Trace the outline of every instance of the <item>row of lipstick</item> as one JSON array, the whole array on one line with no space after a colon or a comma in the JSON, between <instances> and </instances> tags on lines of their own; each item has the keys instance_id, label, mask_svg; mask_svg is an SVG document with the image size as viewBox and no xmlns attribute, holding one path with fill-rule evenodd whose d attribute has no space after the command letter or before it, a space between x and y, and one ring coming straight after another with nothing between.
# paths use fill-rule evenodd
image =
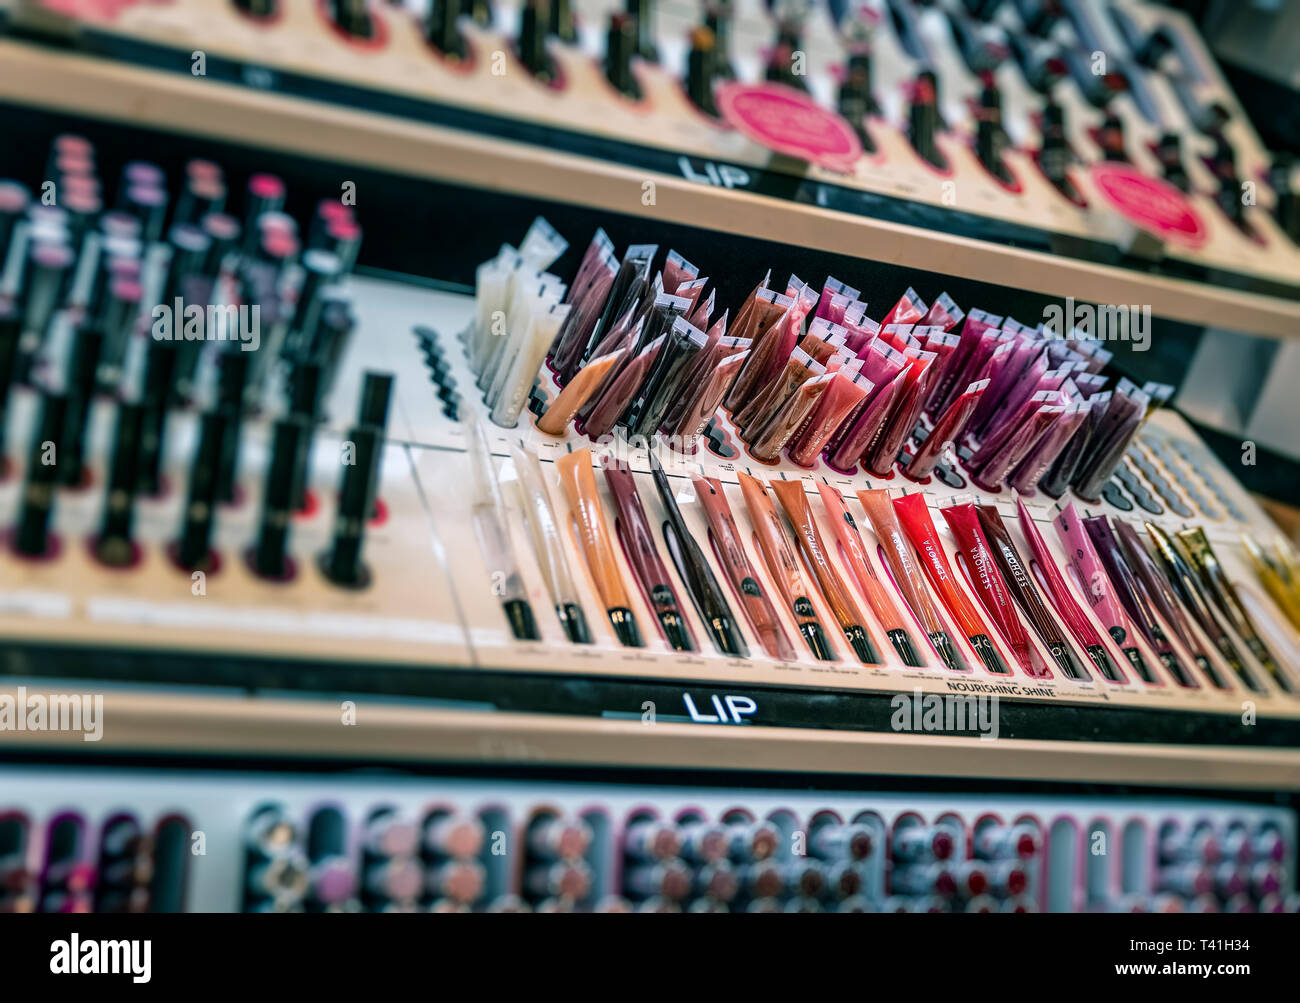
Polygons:
<instances>
[{"instance_id":1,"label":"row of lipstick","mask_svg":"<svg viewBox=\"0 0 1300 1003\"><path fill-rule=\"evenodd\" d=\"M951 566L922 494L893 498L883 488L856 492L880 544L875 557L840 491L823 481L817 488L835 537L827 547L802 480L763 482L743 472L737 476L770 589L751 563L723 486L716 478L693 476L694 496L708 525L709 560L677 504L682 497L652 453L651 475L663 514L662 541L713 645L723 655L745 657L750 653L731 607L733 599L768 657L788 662L797 656L776 609L783 605L815 659L838 660L811 596L818 595L856 659L866 665L882 663L880 639L858 603L862 598L904 665L925 665L914 629L919 626L926 646L951 670L968 668L961 651L972 653L991 673L1008 674L1005 650L1030 677L1047 678L1054 674L1030 642L1031 629L1065 678L1089 679L1068 638L1072 638L1106 681L1128 681L1073 593L1022 500L1017 500L1020 528L1031 549L1026 561L996 507L959 500L940 510L957 543L959 571ZM1240 652L1238 637L1280 687L1292 686L1263 640L1201 529L1186 529L1173 537L1147 522L1147 545L1131 524L1102 517L1082 518L1067 504L1054 521L1073 574L1096 615L1143 683L1164 683L1136 645L1139 637L1155 652L1172 678L1183 687L1201 685L1174 645L1180 643L1212 686L1226 688L1193 623L1247 688L1262 689ZM513 460L530 539L565 635L576 644L592 640L563 547L561 527L571 525L597 595L621 644L645 646L617 555L621 550L664 641L675 651L699 650L630 468L611 457L602 457L602 471L616 510L614 533L610 533L588 449L573 450L555 462L568 512L556 515L538 457L516 445ZM535 641L541 637L510 540L508 518L482 424L472 420L469 430L474 479L472 514L476 535L516 638ZM835 548L849 573L847 581L827 556ZM716 566L730 587L730 598L713 571ZM962 642L955 645L949 623L956 624ZM958 582L964 577L979 606Z\"/></svg>"},{"instance_id":2,"label":"row of lipstick","mask_svg":"<svg viewBox=\"0 0 1300 1003\"><path fill-rule=\"evenodd\" d=\"M1057 498L1071 485L1082 499L1097 500L1148 413L1173 392L1166 384L1138 387L1124 379L1111 391L1100 372L1112 355L1081 331L1065 337L976 309L967 314L944 293L928 306L910 288L879 323L869 318L857 290L828 277L820 294L793 275L783 293L769 287L770 272L734 314L715 312L716 291L704 296L709 280L674 251L655 272L656 245L632 245L619 260L606 233L597 230L570 285L546 271L568 245L540 218L517 249L507 246L477 270L476 317L467 334L467 356L495 424L515 428L544 361L561 390L537 421L540 431L562 437L572 425L597 442L607 435L660 437L689 454L722 406L753 459L771 465L784 457L806 469L822 460L835 471L890 477L902 454L906 476L923 483L957 443L969 447L968 468L976 485L992 491L1005 484L1031 495L1039 486ZM909 456L902 452L924 418L925 441Z\"/></svg>"}]
</instances>

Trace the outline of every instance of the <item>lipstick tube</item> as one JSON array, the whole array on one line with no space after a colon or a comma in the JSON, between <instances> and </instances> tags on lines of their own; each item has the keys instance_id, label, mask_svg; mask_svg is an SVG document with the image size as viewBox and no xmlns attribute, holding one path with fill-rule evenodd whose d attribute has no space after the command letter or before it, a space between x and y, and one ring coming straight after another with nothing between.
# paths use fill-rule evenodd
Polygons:
<instances>
[{"instance_id":1,"label":"lipstick tube","mask_svg":"<svg viewBox=\"0 0 1300 1003\"><path fill-rule=\"evenodd\" d=\"M1066 677L1077 680L1088 678L1085 670L1078 664L1069 644L1035 588L1032 576L1016 548L1007 527L995 507L981 504L977 509L981 529L993 548L993 554L1018 605Z\"/></svg>"},{"instance_id":2,"label":"lipstick tube","mask_svg":"<svg viewBox=\"0 0 1300 1003\"><path fill-rule=\"evenodd\" d=\"M967 638L990 673L1004 674L1008 672L974 606L961 590L952 573L922 495L914 494L893 500L893 507L905 532L920 556L922 568L931 586Z\"/></svg>"},{"instance_id":3,"label":"lipstick tube","mask_svg":"<svg viewBox=\"0 0 1300 1003\"><path fill-rule=\"evenodd\" d=\"M651 529L638 493L634 476L626 465L605 456L602 460L605 479L614 499L617 512L615 528L629 562L642 588L645 599L659 622L661 634L674 651L690 651L695 649L691 635L667 570L659 556Z\"/></svg>"},{"instance_id":4,"label":"lipstick tube","mask_svg":"<svg viewBox=\"0 0 1300 1003\"><path fill-rule=\"evenodd\" d=\"M530 533L535 553L562 628L567 638L574 643L590 644L592 640L579 597L572 578L560 535L560 525L552 506L539 459L535 453L527 452L517 444L512 446L512 455L518 480L525 521Z\"/></svg>"},{"instance_id":5,"label":"lipstick tube","mask_svg":"<svg viewBox=\"0 0 1300 1003\"><path fill-rule=\"evenodd\" d=\"M1116 587L1072 504L1067 504L1058 514L1053 522L1078 581L1093 610L1143 682L1155 685L1162 683L1149 668L1133 639L1141 632L1128 612L1125 604L1120 601Z\"/></svg>"},{"instance_id":6,"label":"lipstick tube","mask_svg":"<svg viewBox=\"0 0 1300 1003\"><path fill-rule=\"evenodd\" d=\"M805 468L811 468L831 437L852 410L867 397L874 385L862 374L848 369L840 369L819 400L816 408L798 433L788 451L791 461Z\"/></svg>"},{"instance_id":7,"label":"lipstick tube","mask_svg":"<svg viewBox=\"0 0 1300 1003\"><path fill-rule=\"evenodd\" d=\"M899 610L889 596L871 564L858 526L839 491L824 481L819 481L817 487L833 529L841 555L876 617L905 665L919 667L923 664L916 651Z\"/></svg>"},{"instance_id":8,"label":"lipstick tube","mask_svg":"<svg viewBox=\"0 0 1300 1003\"><path fill-rule=\"evenodd\" d=\"M1126 560L1119 541L1111 529L1105 517L1088 517L1081 522L1109 580L1131 621L1154 650L1179 685L1193 687L1200 685L1189 676L1158 621L1144 589Z\"/></svg>"},{"instance_id":9,"label":"lipstick tube","mask_svg":"<svg viewBox=\"0 0 1300 1003\"><path fill-rule=\"evenodd\" d=\"M1010 598L1009 590L981 528L979 516L973 503L951 505L940 510L952 531L968 570L967 578L978 599L993 622L1000 628L1002 635L1025 674L1033 678L1042 674L1034 667L1029 641Z\"/></svg>"},{"instance_id":10,"label":"lipstick tube","mask_svg":"<svg viewBox=\"0 0 1300 1003\"><path fill-rule=\"evenodd\" d=\"M699 501L706 515L715 552L752 627L769 656L784 661L794 661L795 653L782 628L774 607L759 583L758 577L745 554L739 533L719 479L696 476L692 478Z\"/></svg>"},{"instance_id":11,"label":"lipstick tube","mask_svg":"<svg viewBox=\"0 0 1300 1003\"><path fill-rule=\"evenodd\" d=\"M594 358L574 376L550 405L537 423L537 428L544 433L555 436L562 436L566 433L569 423L581 408L595 393L609 371L618 364L625 354L622 348L609 354Z\"/></svg>"},{"instance_id":12,"label":"lipstick tube","mask_svg":"<svg viewBox=\"0 0 1300 1003\"><path fill-rule=\"evenodd\" d=\"M1210 661L1208 656L1192 629L1174 592L1131 525L1122 519L1113 523L1126 561L1135 574L1139 584L1145 591L1148 602L1187 649L1192 653L1194 661L1215 687L1227 688Z\"/></svg>"},{"instance_id":13,"label":"lipstick tube","mask_svg":"<svg viewBox=\"0 0 1300 1003\"><path fill-rule=\"evenodd\" d=\"M1176 533L1179 544L1217 606L1243 639L1256 658L1270 674L1278 685L1288 692L1294 692L1294 686L1283 672L1260 636L1250 616L1213 550L1203 529L1197 527Z\"/></svg>"},{"instance_id":14,"label":"lipstick tube","mask_svg":"<svg viewBox=\"0 0 1300 1003\"><path fill-rule=\"evenodd\" d=\"M987 379L968 384L966 389L945 411L904 471L906 476L915 481L920 481L929 476L937 465L946 445L957 442L968 419L988 385Z\"/></svg>"},{"instance_id":15,"label":"lipstick tube","mask_svg":"<svg viewBox=\"0 0 1300 1003\"><path fill-rule=\"evenodd\" d=\"M858 490L856 495L864 508L875 533L882 543L882 549L896 585L926 633L936 653L950 670L959 671L963 668L958 660L955 647L933 604L916 563L911 546L904 535L886 489Z\"/></svg>"},{"instance_id":16,"label":"lipstick tube","mask_svg":"<svg viewBox=\"0 0 1300 1003\"><path fill-rule=\"evenodd\" d=\"M858 659L865 664L879 664L879 658L863 620L839 575L828 559L801 481L781 481L769 482L794 530L797 543L806 567L817 581L824 598Z\"/></svg>"},{"instance_id":17,"label":"lipstick tube","mask_svg":"<svg viewBox=\"0 0 1300 1003\"><path fill-rule=\"evenodd\" d=\"M468 451L471 470L471 521L483 558L491 579L493 594L499 598L513 634L520 640L540 641L540 635L509 535L507 514L492 463L491 451L483 427L476 418L466 424Z\"/></svg>"},{"instance_id":18,"label":"lipstick tube","mask_svg":"<svg viewBox=\"0 0 1300 1003\"><path fill-rule=\"evenodd\" d=\"M658 495L667 515L662 530L666 546L678 572L691 594L697 610L717 650L724 655L748 657L748 648L736 627L736 620L725 597L696 541L685 523L664 470L652 451L650 455L652 474Z\"/></svg>"},{"instance_id":19,"label":"lipstick tube","mask_svg":"<svg viewBox=\"0 0 1300 1003\"><path fill-rule=\"evenodd\" d=\"M815 657L824 661L836 660L808 594L798 560L791 548L786 529L761 481L740 471L738 476L755 534L756 545L783 600L792 613L799 630Z\"/></svg>"},{"instance_id":20,"label":"lipstick tube","mask_svg":"<svg viewBox=\"0 0 1300 1003\"><path fill-rule=\"evenodd\" d=\"M1260 693L1262 689L1246 668L1239 651L1229 636L1216 619L1193 571L1176 548L1172 539L1154 524L1145 521L1144 526L1154 547L1156 561L1184 608L1200 627L1244 685Z\"/></svg>"},{"instance_id":21,"label":"lipstick tube","mask_svg":"<svg viewBox=\"0 0 1300 1003\"><path fill-rule=\"evenodd\" d=\"M1033 557L1032 570L1036 571L1039 582L1052 598L1054 607L1061 615L1074 638L1087 654L1104 678L1113 682L1125 682L1123 674L1113 663L1101 637L1074 598L1054 559L1023 501L1017 497L1018 518L1022 531L1029 543Z\"/></svg>"},{"instance_id":22,"label":"lipstick tube","mask_svg":"<svg viewBox=\"0 0 1300 1003\"><path fill-rule=\"evenodd\" d=\"M621 644L631 647L644 646L618 565L615 548L606 524L594 475L590 450L583 448L564 455L556 463L565 495L569 505L580 548L584 555L597 592L605 606L610 622Z\"/></svg>"}]
</instances>

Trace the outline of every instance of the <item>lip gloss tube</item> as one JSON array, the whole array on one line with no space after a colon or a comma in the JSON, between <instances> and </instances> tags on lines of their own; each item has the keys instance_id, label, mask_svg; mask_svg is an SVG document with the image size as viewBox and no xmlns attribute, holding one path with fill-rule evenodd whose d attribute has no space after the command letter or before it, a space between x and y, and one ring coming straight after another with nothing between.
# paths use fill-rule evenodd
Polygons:
<instances>
[{"instance_id":1,"label":"lip gloss tube","mask_svg":"<svg viewBox=\"0 0 1300 1003\"><path fill-rule=\"evenodd\" d=\"M539 430L549 435L563 436L574 416L595 392L611 369L619 363L625 353L622 348L609 354L594 358L573 377L547 409L536 425Z\"/></svg>"},{"instance_id":2,"label":"lip gloss tube","mask_svg":"<svg viewBox=\"0 0 1300 1003\"><path fill-rule=\"evenodd\" d=\"M818 401L835 378L835 374L825 373L805 381L776 413L758 434L749 449L750 456L764 463L775 463L779 458L782 449L813 411Z\"/></svg>"},{"instance_id":3,"label":"lip gloss tube","mask_svg":"<svg viewBox=\"0 0 1300 1003\"><path fill-rule=\"evenodd\" d=\"M670 434L681 422L682 416L695 402L713 370L726 357L721 347L725 334L728 314L725 310L713 326L690 325L707 332L704 346L692 359L681 375L677 391L665 412L660 426L660 430Z\"/></svg>"},{"instance_id":4,"label":"lip gloss tube","mask_svg":"<svg viewBox=\"0 0 1300 1003\"><path fill-rule=\"evenodd\" d=\"M696 442L715 416L727 391L748 355L747 349L724 359L717 364L697 397L684 412L676 431L683 452L692 451Z\"/></svg>"},{"instance_id":5,"label":"lip gloss tube","mask_svg":"<svg viewBox=\"0 0 1300 1003\"><path fill-rule=\"evenodd\" d=\"M978 505L977 510L980 525L986 538L992 544L994 556L1010 586L1013 597L1065 676L1072 679L1087 679L1087 674L1077 662L1068 642L1039 595L1028 569L1016 548L1009 531L996 508L989 505Z\"/></svg>"},{"instance_id":6,"label":"lip gloss tube","mask_svg":"<svg viewBox=\"0 0 1300 1003\"><path fill-rule=\"evenodd\" d=\"M1218 623L1192 570L1175 547L1172 539L1157 526L1148 521L1143 524L1155 548L1156 560L1177 597L1245 686L1258 692L1263 690L1246 668L1238 650L1227 633Z\"/></svg>"},{"instance_id":7,"label":"lip gloss tube","mask_svg":"<svg viewBox=\"0 0 1300 1003\"><path fill-rule=\"evenodd\" d=\"M865 664L879 664L879 659L866 627L838 573L829 562L801 481L778 480L770 483L795 532L796 539L805 564L819 584L819 588L856 656Z\"/></svg>"},{"instance_id":8,"label":"lip gloss tube","mask_svg":"<svg viewBox=\"0 0 1300 1003\"><path fill-rule=\"evenodd\" d=\"M559 525L546 486L539 458L516 444L511 447L518 480L526 523L529 529L538 563L545 579L559 620L566 636L572 643L591 644L592 640L579 597L574 585L562 543Z\"/></svg>"},{"instance_id":9,"label":"lip gloss tube","mask_svg":"<svg viewBox=\"0 0 1300 1003\"><path fill-rule=\"evenodd\" d=\"M978 613L955 580L940 543L923 496L918 493L893 500L893 506L906 533L920 556L923 570L932 587L964 633L990 673L1004 674L1008 671L987 633Z\"/></svg>"},{"instance_id":10,"label":"lip gloss tube","mask_svg":"<svg viewBox=\"0 0 1300 1003\"><path fill-rule=\"evenodd\" d=\"M980 525L979 516L973 503L951 505L940 510L953 533L969 572L967 577L978 599L989 616L1000 629L1004 638L1025 674L1032 678L1042 675L1034 666L1028 639L1009 594L1009 590Z\"/></svg>"},{"instance_id":11,"label":"lip gloss tube","mask_svg":"<svg viewBox=\"0 0 1300 1003\"><path fill-rule=\"evenodd\" d=\"M852 410L867 397L874 385L859 372L841 368L837 373L788 451L789 459L801 467L811 468L831 437Z\"/></svg>"},{"instance_id":12,"label":"lip gloss tube","mask_svg":"<svg viewBox=\"0 0 1300 1003\"><path fill-rule=\"evenodd\" d=\"M664 345L665 336L660 336L626 364L610 383L585 420L582 431L593 439L598 439L611 431L637 392Z\"/></svg>"},{"instance_id":13,"label":"lip gloss tube","mask_svg":"<svg viewBox=\"0 0 1300 1003\"><path fill-rule=\"evenodd\" d=\"M1151 671L1132 639L1141 632L1118 596L1118 587L1112 584L1112 580L1093 543L1072 504L1068 504L1055 516L1054 525L1082 589L1092 608L1115 642L1119 646L1141 680L1149 684L1158 685L1163 683Z\"/></svg>"},{"instance_id":14,"label":"lip gloss tube","mask_svg":"<svg viewBox=\"0 0 1300 1003\"><path fill-rule=\"evenodd\" d=\"M751 625L767 653L778 660L794 661L795 653L781 626L774 607L759 583L758 578L745 554L738 529L719 479L694 476L692 480L699 501L706 515L715 552Z\"/></svg>"},{"instance_id":15,"label":"lip gloss tube","mask_svg":"<svg viewBox=\"0 0 1300 1003\"><path fill-rule=\"evenodd\" d=\"M541 639L509 536L508 519L497 478L493 470L490 447L481 423L473 418L466 426L471 473L471 521L485 563L513 634L517 639L533 641Z\"/></svg>"},{"instance_id":16,"label":"lip gloss tube","mask_svg":"<svg viewBox=\"0 0 1300 1003\"><path fill-rule=\"evenodd\" d=\"M932 602L919 570L916 566L911 546L904 535L886 489L857 490L857 496L867 514L876 535L882 542L886 561L889 565L895 583L925 631L935 651L950 670L961 671L955 647Z\"/></svg>"},{"instance_id":17,"label":"lip gloss tube","mask_svg":"<svg viewBox=\"0 0 1300 1003\"><path fill-rule=\"evenodd\" d=\"M618 566L615 548L607 527L594 475L590 450L583 448L564 455L555 462L577 532L578 539L598 594L604 604L614 632L623 645L633 647L644 646Z\"/></svg>"},{"instance_id":18,"label":"lip gloss tube","mask_svg":"<svg viewBox=\"0 0 1300 1003\"><path fill-rule=\"evenodd\" d=\"M1217 606L1243 639L1252 653L1271 675L1276 683L1287 692L1294 692L1293 685L1282 672L1276 660L1261 638L1250 616L1213 550L1203 529L1198 527L1179 531L1176 535L1181 547Z\"/></svg>"},{"instance_id":19,"label":"lip gloss tube","mask_svg":"<svg viewBox=\"0 0 1300 1003\"><path fill-rule=\"evenodd\" d=\"M840 439L838 445L832 445L828 461L833 468L843 473L852 474L857 472L860 458L865 455L884 427L899 400L910 369L905 368L900 370L872 396L847 432Z\"/></svg>"},{"instance_id":20,"label":"lip gloss tube","mask_svg":"<svg viewBox=\"0 0 1300 1003\"><path fill-rule=\"evenodd\" d=\"M1208 656L1190 626L1177 597L1131 525L1123 520L1117 520L1114 527L1127 563L1134 572L1140 586L1144 588L1149 602L1176 636L1191 653L1198 666L1215 687L1227 688L1210 661Z\"/></svg>"},{"instance_id":21,"label":"lip gloss tube","mask_svg":"<svg viewBox=\"0 0 1300 1003\"><path fill-rule=\"evenodd\" d=\"M1052 598L1054 607L1061 615L1074 638L1087 654L1103 677L1112 682L1124 682L1124 677L1112 661L1101 638L1070 592L1067 584L1023 500L1017 498L1018 517L1021 528L1030 545L1033 556L1032 570L1036 570L1039 582Z\"/></svg>"},{"instance_id":22,"label":"lip gloss tube","mask_svg":"<svg viewBox=\"0 0 1300 1003\"><path fill-rule=\"evenodd\" d=\"M748 657L748 648L735 626L736 620L725 597L696 541L687 527L662 466L652 452L650 456L652 474L658 495L668 517L662 528L665 543L676 568L691 594L700 616L717 650L724 655Z\"/></svg>"},{"instance_id":23,"label":"lip gloss tube","mask_svg":"<svg viewBox=\"0 0 1300 1003\"><path fill-rule=\"evenodd\" d=\"M695 647L668 572L659 556L650 526L638 493L634 476L628 467L605 456L602 460L604 476L614 498L617 511L615 529L629 562L643 590L646 600L659 622L662 635L674 651L692 651Z\"/></svg>"},{"instance_id":24,"label":"lip gloss tube","mask_svg":"<svg viewBox=\"0 0 1300 1003\"><path fill-rule=\"evenodd\" d=\"M908 287L904 294L882 321L882 326L892 324L906 325L918 323L927 311L927 307L913 288Z\"/></svg>"},{"instance_id":25,"label":"lip gloss tube","mask_svg":"<svg viewBox=\"0 0 1300 1003\"><path fill-rule=\"evenodd\" d=\"M806 380L821 375L826 371L823 363L819 362L801 348L796 348L792 353L779 377L766 386L731 418L744 441L751 442L755 436Z\"/></svg>"},{"instance_id":26,"label":"lip gloss tube","mask_svg":"<svg viewBox=\"0 0 1300 1003\"><path fill-rule=\"evenodd\" d=\"M881 477L891 474L903 445L909 438L921 413L930 379L932 367L936 357L933 352L919 352L915 361L909 371L915 375L906 380L893 414L884 428L870 455L865 458L869 471Z\"/></svg>"},{"instance_id":27,"label":"lip gloss tube","mask_svg":"<svg viewBox=\"0 0 1300 1003\"><path fill-rule=\"evenodd\" d=\"M1279 571L1261 545L1250 536L1242 533L1241 540L1255 568L1256 573L1261 583L1281 613L1295 628L1300 629L1300 605L1292 595L1291 590Z\"/></svg>"},{"instance_id":28,"label":"lip gloss tube","mask_svg":"<svg viewBox=\"0 0 1300 1003\"><path fill-rule=\"evenodd\" d=\"M725 402L727 409L734 414L753 395L766 379L769 364L775 357L775 351L781 340L780 328L789 324L790 314L797 309L793 298L765 289L758 292L751 317L752 332L738 329L737 333L752 337L753 343L747 363L738 376Z\"/></svg>"},{"instance_id":29,"label":"lip gloss tube","mask_svg":"<svg viewBox=\"0 0 1300 1003\"><path fill-rule=\"evenodd\" d=\"M742 471L738 476L751 521L755 528L756 545L782 598L794 617L799 630L815 657L824 661L835 661L835 656L828 643L812 602L807 593L798 559L791 549L786 530L762 482Z\"/></svg>"},{"instance_id":30,"label":"lip gloss tube","mask_svg":"<svg viewBox=\"0 0 1300 1003\"><path fill-rule=\"evenodd\" d=\"M870 562L857 524L838 490L824 481L819 481L817 487L833 529L842 556L876 617L904 664L915 667L923 665L914 647L899 610L891 600Z\"/></svg>"},{"instance_id":31,"label":"lip gloss tube","mask_svg":"<svg viewBox=\"0 0 1300 1003\"><path fill-rule=\"evenodd\" d=\"M945 411L903 472L911 480L920 481L929 476L937 465L945 445L957 442L970 416L988 385L988 380L981 380L968 385L966 389Z\"/></svg>"},{"instance_id":32,"label":"lip gloss tube","mask_svg":"<svg viewBox=\"0 0 1300 1003\"><path fill-rule=\"evenodd\" d=\"M1046 474L1049 468L1087 417L1091 407L1088 401L1067 403L1062 414L1049 428L1047 432L1020 462L1006 482L1009 486L1021 493L1030 496L1036 493L1036 485Z\"/></svg>"},{"instance_id":33,"label":"lip gloss tube","mask_svg":"<svg viewBox=\"0 0 1300 1003\"><path fill-rule=\"evenodd\" d=\"M1126 560L1119 540L1115 535L1105 517L1089 517L1082 520L1083 526L1108 577L1129 617L1155 651L1179 685L1192 688L1199 685L1189 676L1158 621L1145 590Z\"/></svg>"},{"instance_id":34,"label":"lip gloss tube","mask_svg":"<svg viewBox=\"0 0 1300 1003\"><path fill-rule=\"evenodd\" d=\"M657 431L674 395L679 391L682 377L693 361L704 348L707 341L707 334L693 327L681 317L673 321L666 341L638 392L629 405L622 419L627 424L630 435L653 436Z\"/></svg>"}]
</instances>

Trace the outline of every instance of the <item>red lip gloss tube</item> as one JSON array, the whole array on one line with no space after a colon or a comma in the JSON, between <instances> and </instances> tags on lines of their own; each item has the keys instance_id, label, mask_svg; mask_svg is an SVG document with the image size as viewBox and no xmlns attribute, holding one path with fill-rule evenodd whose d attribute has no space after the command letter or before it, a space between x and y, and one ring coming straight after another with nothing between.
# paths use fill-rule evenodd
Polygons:
<instances>
[{"instance_id":1,"label":"red lip gloss tube","mask_svg":"<svg viewBox=\"0 0 1300 1003\"><path fill-rule=\"evenodd\" d=\"M938 463L944 448L948 443L956 443L974 409L988 386L988 380L981 380L968 385L966 389L944 412L912 460L904 470L904 475L916 482L928 477Z\"/></svg>"}]
</instances>

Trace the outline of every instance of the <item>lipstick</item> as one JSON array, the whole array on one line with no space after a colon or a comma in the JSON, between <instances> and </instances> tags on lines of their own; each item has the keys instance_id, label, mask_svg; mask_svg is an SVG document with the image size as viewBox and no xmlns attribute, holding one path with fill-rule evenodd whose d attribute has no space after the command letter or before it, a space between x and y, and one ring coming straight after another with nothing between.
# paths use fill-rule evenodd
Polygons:
<instances>
[{"instance_id":1,"label":"lipstick","mask_svg":"<svg viewBox=\"0 0 1300 1003\"><path fill-rule=\"evenodd\" d=\"M695 648L667 569L659 556L650 526L638 493L634 476L626 465L605 456L602 460L605 479L614 498L617 513L615 528L629 562L642 587L645 598L659 622L662 635L674 651L689 651Z\"/></svg>"},{"instance_id":2,"label":"lipstick","mask_svg":"<svg viewBox=\"0 0 1300 1003\"><path fill-rule=\"evenodd\" d=\"M697 543L685 523L664 470L656 456L650 453L651 471L659 497L667 516L662 528L664 539L675 567L691 593L694 603L717 650L724 655L748 657L747 646L735 626L736 622L728 603Z\"/></svg>"},{"instance_id":3,"label":"lipstick","mask_svg":"<svg viewBox=\"0 0 1300 1003\"><path fill-rule=\"evenodd\" d=\"M761 481L741 471L738 475L751 522L755 528L756 545L787 607L791 610L799 630L815 657L824 661L836 661L808 593L798 560L791 548L787 531Z\"/></svg>"},{"instance_id":4,"label":"lipstick","mask_svg":"<svg viewBox=\"0 0 1300 1003\"><path fill-rule=\"evenodd\" d=\"M619 569L614 546L607 527L592 467L590 449L583 448L564 455L556 463L579 542L598 594L605 606L609 620L620 643L629 647L644 646Z\"/></svg>"},{"instance_id":5,"label":"lipstick","mask_svg":"<svg viewBox=\"0 0 1300 1003\"><path fill-rule=\"evenodd\" d=\"M817 581L824 598L858 659L865 664L879 664L879 658L863 620L838 573L830 563L801 481L777 481L769 482L794 530L796 541L806 567Z\"/></svg>"},{"instance_id":6,"label":"lipstick","mask_svg":"<svg viewBox=\"0 0 1300 1003\"><path fill-rule=\"evenodd\" d=\"M918 655L897 606L889 597L883 584L877 576L868 556L866 547L857 524L838 490L822 480L817 486L838 543L839 551L887 636L902 660L908 666L919 667L924 664Z\"/></svg>"},{"instance_id":7,"label":"lipstick","mask_svg":"<svg viewBox=\"0 0 1300 1003\"><path fill-rule=\"evenodd\" d=\"M769 655L783 661L794 661L795 654L783 630L770 600L761 587L756 574L744 552L740 535L719 479L694 476L692 480L699 501L708 519L710 537L716 554L752 627Z\"/></svg>"},{"instance_id":8,"label":"lipstick","mask_svg":"<svg viewBox=\"0 0 1300 1003\"><path fill-rule=\"evenodd\" d=\"M1023 501L1017 497L1018 518L1021 529L1029 543L1033 557L1030 567L1036 574L1039 581L1052 598L1054 607L1062 616L1075 639L1092 660L1103 677L1112 682L1124 682L1124 676L1113 663L1100 636L1074 598Z\"/></svg>"}]
</instances>

